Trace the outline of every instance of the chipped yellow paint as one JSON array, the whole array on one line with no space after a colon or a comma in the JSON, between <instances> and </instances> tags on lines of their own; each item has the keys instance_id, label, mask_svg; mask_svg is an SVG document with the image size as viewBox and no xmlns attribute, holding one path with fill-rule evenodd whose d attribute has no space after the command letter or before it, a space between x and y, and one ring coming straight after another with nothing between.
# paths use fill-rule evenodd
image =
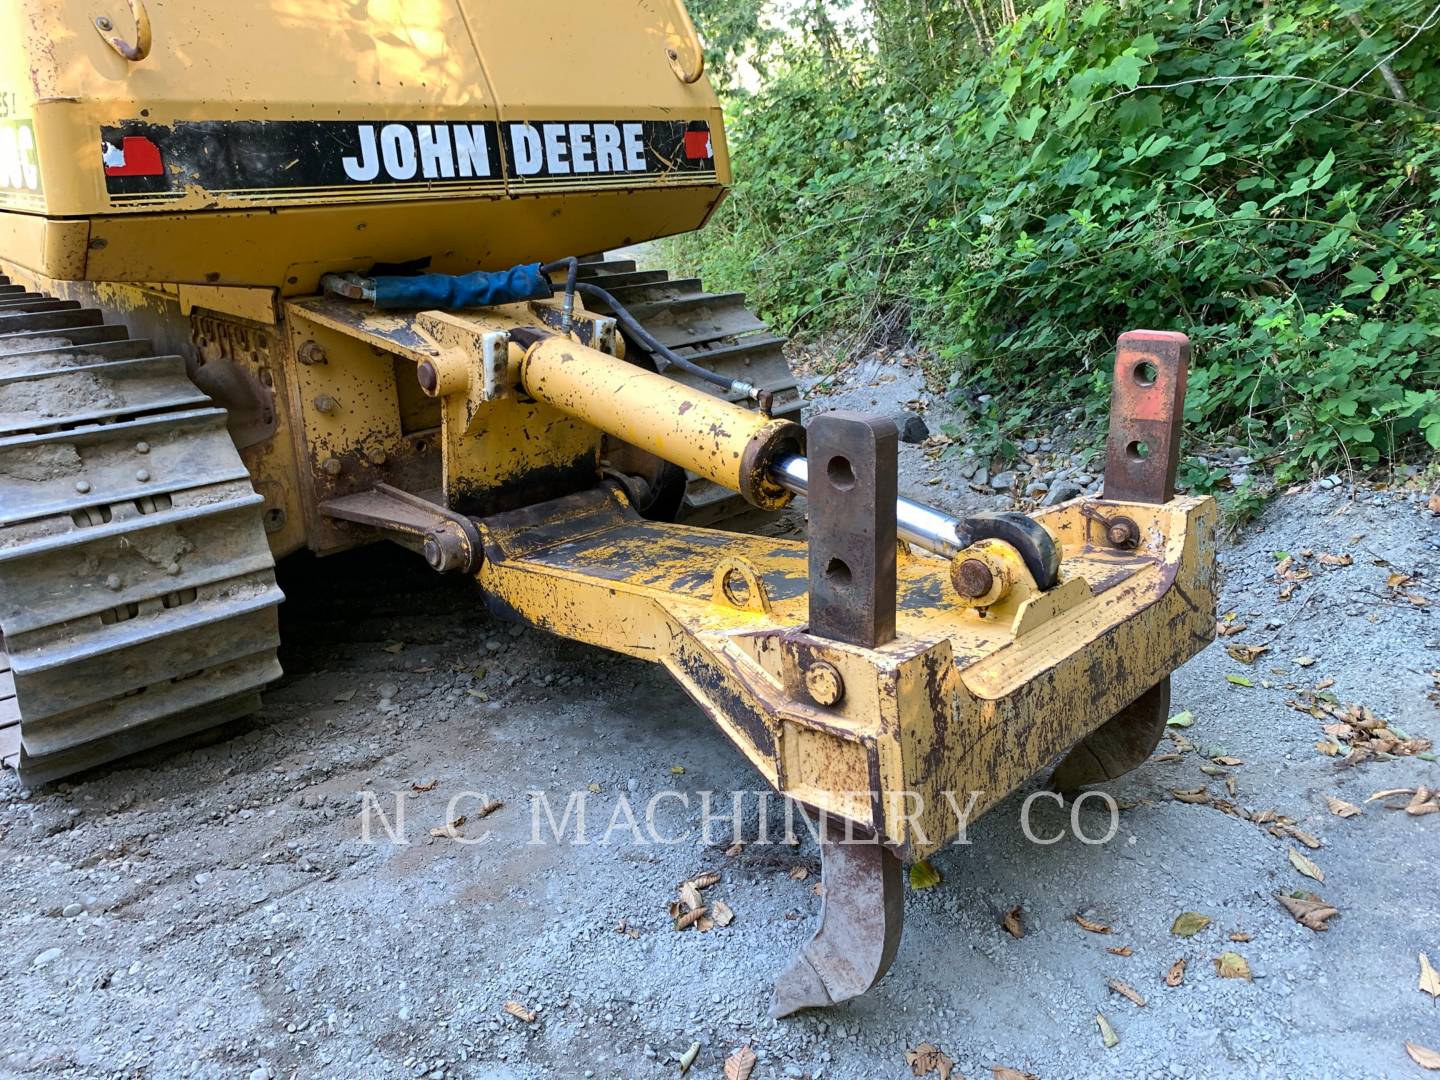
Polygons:
<instances>
[{"instance_id":1,"label":"chipped yellow paint","mask_svg":"<svg viewBox=\"0 0 1440 1080\"><path fill-rule=\"evenodd\" d=\"M524 530L488 532L487 539L498 554L476 574L486 592L524 619L560 634L665 664L770 783L808 804L874 828L909 858L923 857L957 834L957 813L977 790L976 814L984 811L1164 677L1213 637L1213 500L1181 497L1162 507L1103 503L1105 513L1123 513L1140 523L1144 540L1136 552L1116 552L1105 545L1077 504L1046 510L1043 523L1065 541L1063 603L1021 622L966 608L951 597L948 562L919 554L900 561L897 638L874 650L806 635L806 545L797 541L727 534L632 519L613 496L579 496L549 545L526 540ZM739 560L754 569L770 599L769 613L743 609L716 597L711 567ZM804 667L820 658L839 670L846 692L832 709L813 704L804 688Z\"/></svg>"}]
</instances>

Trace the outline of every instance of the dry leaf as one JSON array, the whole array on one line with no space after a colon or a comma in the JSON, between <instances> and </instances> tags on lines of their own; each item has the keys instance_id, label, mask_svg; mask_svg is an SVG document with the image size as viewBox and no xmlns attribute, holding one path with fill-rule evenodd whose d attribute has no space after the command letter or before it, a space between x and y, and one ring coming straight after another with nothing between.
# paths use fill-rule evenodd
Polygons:
<instances>
[{"instance_id":1,"label":"dry leaf","mask_svg":"<svg viewBox=\"0 0 1440 1080\"><path fill-rule=\"evenodd\" d=\"M1007 1067L1003 1066L992 1066L992 1073L995 1080L1040 1080L1036 1075Z\"/></svg>"},{"instance_id":2,"label":"dry leaf","mask_svg":"<svg viewBox=\"0 0 1440 1080\"><path fill-rule=\"evenodd\" d=\"M1363 812L1360 807L1334 796L1326 795L1325 801L1330 811L1335 815L1342 818L1348 818L1358 815Z\"/></svg>"},{"instance_id":3,"label":"dry leaf","mask_svg":"<svg viewBox=\"0 0 1440 1080\"><path fill-rule=\"evenodd\" d=\"M1416 789L1386 789L1373 793L1365 799L1366 803L1398 796L1412 796L1416 793Z\"/></svg>"},{"instance_id":4,"label":"dry leaf","mask_svg":"<svg viewBox=\"0 0 1440 1080\"><path fill-rule=\"evenodd\" d=\"M1431 792L1426 786L1420 786L1405 808L1406 813L1412 815L1418 815L1430 812L1428 808L1431 797Z\"/></svg>"},{"instance_id":5,"label":"dry leaf","mask_svg":"<svg viewBox=\"0 0 1440 1080\"><path fill-rule=\"evenodd\" d=\"M1419 607L1428 606L1430 602L1428 598L1418 593L1413 592L1405 594L1405 598L1413 605Z\"/></svg>"},{"instance_id":6,"label":"dry leaf","mask_svg":"<svg viewBox=\"0 0 1440 1080\"><path fill-rule=\"evenodd\" d=\"M392 654L399 654L405 647L403 642L393 642L383 646L383 651Z\"/></svg>"},{"instance_id":7,"label":"dry leaf","mask_svg":"<svg viewBox=\"0 0 1440 1080\"><path fill-rule=\"evenodd\" d=\"M688 881L679 886L679 898L689 912L695 910L703 906L704 902L701 897L698 890L693 883Z\"/></svg>"},{"instance_id":8,"label":"dry leaf","mask_svg":"<svg viewBox=\"0 0 1440 1080\"><path fill-rule=\"evenodd\" d=\"M1182 984L1186 966L1186 959L1182 958L1171 965L1166 974L1165 979L1166 985L1170 987L1176 987Z\"/></svg>"},{"instance_id":9,"label":"dry leaf","mask_svg":"<svg viewBox=\"0 0 1440 1080\"><path fill-rule=\"evenodd\" d=\"M708 914L707 908L702 906L679 914L674 923L675 931L682 931L696 924Z\"/></svg>"},{"instance_id":10,"label":"dry leaf","mask_svg":"<svg viewBox=\"0 0 1440 1080\"><path fill-rule=\"evenodd\" d=\"M1089 920L1077 913L1074 917L1075 922L1083 929L1092 933L1101 934L1110 934L1112 930L1111 926L1095 921Z\"/></svg>"},{"instance_id":11,"label":"dry leaf","mask_svg":"<svg viewBox=\"0 0 1440 1080\"><path fill-rule=\"evenodd\" d=\"M1353 564L1353 557L1348 554L1342 554L1338 555L1321 553L1318 558L1318 561L1325 565L1340 566L1348 566Z\"/></svg>"},{"instance_id":12,"label":"dry leaf","mask_svg":"<svg viewBox=\"0 0 1440 1080\"><path fill-rule=\"evenodd\" d=\"M1412 579L1412 575L1400 572L1392 572L1387 576L1386 587L1394 589L1399 588L1409 583Z\"/></svg>"},{"instance_id":13,"label":"dry leaf","mask_svg":"<svg viewBox=\"0 0 1440 1080\"><path fill-rule=\"evenodd\" d=\"M1428 509L1433 513L1440 514L1440 492L1431 495L1427 503Z\"/></svg>"},{"instance_id":14,"label":"dry leaf","mask_svg":"<svg viewBox=\"0 0 1440 1080\"><path fill-rule=\"evenodd\" d=\"M1107 949L1107 952L1117 956L1125 957L1129 957L1133 955L1133 949L1128 946L1115 946Z\"/></svg>"},{"instance_id":15,"label":"dry leaf","mask_svg":"<svg viewBox=\"0 0 1440 1080\"><path fill-rule=\"evenodd\" d=\"M1024 929L1021 918L1023 909L1020 905L1016 905L1006 913L1002 920L1002 928L1016 940L1024 937Z\"/></svg>"},{"instance_id":16,"label":"dry leaf","mask_svg":"<svg viewBox=\"0 0 1440 1080\"><path fill-rule=\"evenodd\" d=\"M679 1058L679 1073L683 1077L693 1065L699 1054L701 1046L699 1042L697 1041L692 1043L685 1053Z\"/></svg>"},{"instance_id":17,"label":"dry leaf","mask_svg":"<svg viewBox=\"0 0 1440 1080\"><path fill-rule=\"evenodd\" d=\"M1207 928L1211 923L1210 917L1196 912L1184 912L1175 919L1171 928L1172 934L1186 938L1192 937Z\"/></svg>"},{"instance_id":18,"label":"dry leaf","mask_svg":"<svg viewBox=\"0 0 1440 1080\"><path fill-rule=\"evenodd\" d=\"M1107 985L1110 990L1128 999L1138 1007L1144 1007L1146 1003L1145 999L1135 990L1127 984L1120 980L1112 978L1107 981Z\"/></svg>"},{"instance_id":19,"label":"dry leaf","mask_svg":"<svg viewBox=\"0 0 1440 1080\"><path fill-rule=\"evenodd\" d=\"M796 865L789 870L788 876L791 880L798 881L804 881L809 875L809 869L801 865Z\"/></svg>"},{"instance_id":20,"label":"dry leaf","mask_svg":"<svg viewBox=\"0 0 1440 1080\"><path fill-rule=\"evenodd\" d=\"M419 793L425 793L434 790L438 785L438 779L432 778L425 782L416 783L412 784L412 791Z\"/></svg>"},{"instance_id":21,"label":"dry leaf","mask_svg":"<svg viewBox=\"0 0 1440 1080\"><path fill-rule=\"evenodd\" d=\"M1319 882L1324 882L1324 874L1322 869L1307 856L1292 848L1287 852L1290 863L1298 872Z\"/></svg>"},{"instance_id":22,"label":"dry leaf","mask_svg":"<svg viewBox=\"0 0 1440 1080\"><path fill-rule=\"evenodd\" d=\"M505 1002L503 1007L505 1012L527 1023L533 1023L536 1019L537 1014L520 1003L512 1000Z\"/></svg>"},{"instance_id":23,"label":"dry leaf","mask_svg":"<svg viewBox=\"0 0 1440 1080\"><path fill-rule=\"evenodd\" d=\"M1224 952L1213 961L1217 975L1222 978L1241 978L1247 981L1252 981L1251 971L1246 961L1238 953L1230 952Z\"/></svg>"},{"instance_id":24,"label":"dry leaf","mask_svg":"<svg viewBox=\"0 0 1440 1080\"><path fill-rule=\"evenodd\" d=\"M1299 841L1306 847L1312 850L1319 849L1322 845L1320 840L1313 835L1298 828L1287 821L1277 826L1279 832L1288 835Z\"/></svg>"},{"instance_id":25,"label":"dry leaf","mask_svg":"<svg viewBox=\"0 0 1440 1080\"><path fill-rule=\"evenodd\" d=\"M1221 755L1211 758L1216 764L1229 767L1237 767L1246 764L1243 760L1231 756Z\"/></svg>"},{"instance_id":26,"label":"dry leaf","mask_svg":"<svg viewBox=\"0 0 1440 1080\"><path fill-rule=\"evenodd\" d=\"M1216 631L1219 636L1226 637L1233 636L1242 632L1247 628L1245 624L1230 622L1217 622L1216 627Z\"/></svg>"},{"instance_id":27,"label":"dry leaf","mask_svg":"<svg viewBox=\"0 0 1440 1080\"><path fill-rule=\"evenodd\" d=\"M730 925L734 920L734 913L724 901L716 900L710 906L710 915L715 925L723 928Z\"/></svg>"},{"instance_id":28,"label":"dry leaf","mask_svg":"<svg viewBox=\"0 0 1440 1080\"><path fill-rule=\"evenodd\" d=\"M1419 989L1435 998L1440 998L1440 975L1431 965L1427 955L1422 952L1419 956L1420 970Z\"/></svg>"},{"instance_id":29,"label":"dry leaf","mask_svg":"<svg viewBox=\"0 0 1440 1080\"><path fill-rule=\"evenodd\" d=\"M1191 804L1205 804L1210 802L1210 794L1204 786L1190 789L1172 789L1172 797L1178 801Z\"/></svg>"},{"instance_id":30,"label":"dry leaf","mask_svg":"<svg viewBox=\"0 0 1440 1080\"><path fill-rule=\"evenodd\" d=\"M1275 898L1285 907L1296 920L1308 928L1318 932L1328 930L1327 920L1341 913L1312 892L1298 897L1285 894L1275 894Z\"/></svg>"},{"instance_id":31,"label":"dry leaf","mask_svg":"<svg viewBox=\"0 0 1440 1080\"><path fill-rule=\"evenodd\" d=\"M1315 658L1310 656L1301 656L1294 659L1294 663L1299 666L1308 668L1316 663Z\"/></svg>"},{"instance_id":32,"label":"dry leaf","mask_svg":"<svg viewBox=\"0 0 1440 1080\"><path fill-rule=\"evenodd\" d=\"M936 1072L940 1080L949 1080L955 1063L934 1045L929 1043L921 1043L915 1049L905 1051L905 1062L911 1069L913 1077L922 1077Z\"/></svg>"},{"instance_id":33,"label":"dry leaf","mask_svg":"<svg viewBox=\"0 0 1440 1080\"><path fill-rule=\"evenodd\" d=\"M748 1080L757 1062L757 1056L748 1045L740 1048L731 1054L725 1061L723 1072L724 1080Z\"/></svg>"},{"instance_id":34,"label":"dry leaf","mask_svg":"<svg viewBox=\"0 0 1440 1080\"><path fill-rule=\"evenodd\" d=\"M1440 1070L1440 1052L1406 1041L1405 1047L1408 1054L1418 1065L1428 1070ZM1432 497L1432 504L1436 502L1436 497ZM1440 514L1440 508L1434 511ZM1432 510L1436 508L1432 505Z\"/></svg>"},{"instance_id":35,"label":"dry leaf","mask_svg":"<svg viewBox=\"0 0 1440 1080\"><path fill-rule=\"evenodd\" d=\"M940 884L942 880L940 873L924 858L911 865L909 872L909 882L913 889L924 889L934 887Z\"/></svg>"},{"instance_id":36,"label":"dry leaf","mask_svg":"<svg viewBox=\"0 0 1440 1080\"><path fill-rule=\"evenodd\" d=\"M743 842L738 841L726 848L724 854L728 857L737 857L742 853L745 846Z\"/></svg>"},{"instance_id":37,"label":"dry leaf","mask_svg":"<svg viewBox=\"0 0 1440 1080\"><path fill-rule=\"evenodd\" d=\"M1096 1013L1096 1021L1102 1037L1103 1045L1108 1049L1115 1047L1120 1041L1118 1035L1103 1013Z\"/></svg>"},{"instance_id":38,"label":"dry leaf","mask_svg":"<svg viewBox=\"0 0 1440 1080\"><path fill-rule=\"evenodd\" d=\"M467 819L465 815L461 815L444 826L439 828L432 828L429 834L433 837L440 837L453 838L457 837L459 828L465 824Z\"/></svg>"},{"instance_id":39,"label":"dry leaf","mask_svg":"<svg viewBox=\"0 0 1440 1080\"><path fill-rule=\"evenodd\" d=\"M721 874L714 872L707 872L698 875L690 880L689 884L693 885L698 890L703 890L712 886L720 882L721 878Z\"/></svg>"},{"instance_id":40,"label":"dry leaf","mask_svg":"<svg viewBox=\"0 0 1440 1080\"><path fill-rule=\"evenodd\" d=\"M1245 664L1253 664L1257 658L1269 650L1269 645L1249 645L1233 644L1226 646L1226 652L1234 659Z\"/></svg>"}]
</instances>

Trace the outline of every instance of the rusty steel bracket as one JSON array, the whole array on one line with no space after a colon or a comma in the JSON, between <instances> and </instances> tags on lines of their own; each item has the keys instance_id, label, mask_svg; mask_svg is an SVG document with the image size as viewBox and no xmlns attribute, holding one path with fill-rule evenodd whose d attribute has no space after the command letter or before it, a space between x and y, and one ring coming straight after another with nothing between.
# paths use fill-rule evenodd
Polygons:
<instances>
[{"instance_id":1,"label":"rusty steel bracket","mask_svg":"<svg viewBox=\"0 0 1440 1080\"><path fill-rule=\"evenodd\" d=\"M1064 793L1072 792L1086 785L1099 784L1122 776L1141 765L1155 751L1165 730L1171 701L1171 679L1168 675L1076 745L1053 771L1049 783L1054 790Z\"/></svg>"},{"instance_id":2,"label":"rusty steel bracket","mask_svg":"<svg viewBox=\"0 0 1440 1080\"><path fill-rule=\"evenodd\" d=\"M479 533L473 521L463 515L422 497L384 484L376 484L371 490L333 499L320 504L320 511L327 516L373 528L395 543L421 554L436 572L475 572L483 555Z\"/></svg>"},{"instance_id":3,"label":"rusty steel bracket","mask_svg":"<svg viewBox=\"0 0 1440 1080\"><path fill-rule=\"evenodd\" d=\"M807 1008L829 1006L863 994L873 987L890 967L901 937L904 905L903 870L900 859L872 836L851 828L847 833L844 820L822 814L819 821L823 892L819 925L813 935L776 979L769 1015L777 1019Z\"/></svg>"},{"instance_id":4,"label":"rusty steel bracket","mask_svg":"<svg viewBox=\"0 0 1440 1080\"><path fill-rule=\"evenodd\" d=\"M814 419L808 427L809 630L812 635L872 648L895 639L898 553L896 516L898 431L892 420L837 410Z\"/></svg>"},{"instance_id":5,"label":"rusty steel bracket","mask_svg":"<svg viewBox=\"0 0 1440 1080\"><path fill-rule=\"evenodd\" d=\"M1188 337L1176 332L1139 330L1123 333L1117 343L1103 496L1107 501L1164 504L1172 498L1178 464L1189 353Z\"/></svg>"}]
</instances>

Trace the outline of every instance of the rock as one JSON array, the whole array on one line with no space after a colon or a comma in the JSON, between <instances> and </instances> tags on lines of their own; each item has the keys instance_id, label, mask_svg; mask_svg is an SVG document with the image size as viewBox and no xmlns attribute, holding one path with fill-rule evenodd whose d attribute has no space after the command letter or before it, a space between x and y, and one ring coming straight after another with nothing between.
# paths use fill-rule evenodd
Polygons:
<instances>
[{"instance_id":1,"label":"rock","mask_svg":"<svg viewBox=\"0 0 1440 1080\"><path fill-rule=\"evenodd\" d=\"M958 472L961 477L968 479L974 477L976 473L981 467L981 461L977 458L972 457L962 460L958 466Z\"/></svg>"},{"instance_id":2,"label":"rock","mask_svg":"<svg viewBox=\"0 0 1440 1080\"><path fill-rule=\"evenodd\" d=\"M1031 438L1025 440L1022 444L1023 452L1031 454L1036 453L1040 448L1039 440Z\"/></svg>"},{"instance_id":3,"label":"rock","mask_svg":"<svg viewBox=\"0 0 1440 1080\"><path fill-rule=\"evenodd\" d=\"M921 443L930 436L930 431L923 418L915 413L905 412L893 418L899 432L899 437L902 442L913 444Z\"/></svg>"},{"instance_id":4,"label":"rock","mask_svg":"<svg viewBox=\"0 0 1440 1080\"><path fill-rule=\"evenodd\" d=\"M212 875L208 872L201 872L194 875L194 883L198 886L204 886L210 882Z\"/></svg>"},{"instance_id":5,"label":"rock","mask_svg":"<svg viewBox=\"0 0 1440 1080\"><path fill-rule=\"evenodd\" d=\"M1060 480L1052 487L1041 501L1040 506L1054 506L1078 497L1083 493L1083 488L1077 483L1067 480Z\"/></svg>"},{"instance_id":6,"label":"rock","mask_svg":"<svg viewBox=\"0 0 1440 1080\"><path fill-rule=\"evenodd\" d=\"M392 683L383 683L377 689L378 694L382 701L388 701L394 699L398 693L398 687Z\"/></svg>"},{"instance_id":7,"label":"rock","mask_svg":"<svg viewBox=\"0 0 1440 1080\"><path fill-rule=\"evenodd\" d=\"M1025 489L1025 496L1028 498L1038 498L1044 495L1048 490L1048 484L1042 481L1036 481L1027 485Z\"/></svg>"},{"instance_id":8,"label":"rock","mask_svg":"<svg viewBox=\"0 0 1440 1080\"><path fill-rule=\"evenodd\" d=\"M990 481L989 470L981 466L971 475L971 482L975 485L981 487L987 486Z\"/></svg>"},{"instance_id":9,"label":"rock","mask_svg":"<svg viewBox=\"0 0 1440 1080\"><path fill-rule=\"evenodd\" d=\"M1015 484L1017 477L1016 471L1011 470L1005 470L994 475L989 482L989 486L996 491L1006 491L1011 489Z\"/></svg>"},{"instance_id":10,"label":"rock","mask_svg":"<svg viewBox=\"0 0 1440 1080\"><path fill-rule=\"evenodd\" d=\"M58 947L53 947L43 951L36 956L32 962L32 967L37 968L41 968L46 966L62 956L64 951Z\"/></svg>"},{"instance_id":11,"label":"rock","mask_svg":"<svg viewBox=\"0 0 1440 1080\"><path fill-rule=\"evenodd\" d=\"M274 1074L268 1065L261 1065L249 1073L249 1080L274 1080Z\"/></svg>"},{"instance_id":12,"label":"rock","mask_svg":"<svg viewBox=\"0 0 1440 1080\"><path fill-rule=\"evenodd\" d=\"M65 918L75 918L84 912L84 906L77 902L71 902L64 907L61 915Z\"/></svg>"}]
</instances>

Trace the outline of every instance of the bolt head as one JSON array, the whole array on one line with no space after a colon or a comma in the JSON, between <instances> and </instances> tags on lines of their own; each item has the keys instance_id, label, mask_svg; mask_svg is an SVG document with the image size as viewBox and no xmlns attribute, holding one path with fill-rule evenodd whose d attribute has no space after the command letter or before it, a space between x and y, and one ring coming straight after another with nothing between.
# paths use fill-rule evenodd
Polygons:
<instances>
[{"instance_id":1,"label":"bolt head","mask_svg":"<svg viewBox=\"0 0 1440 1080\"><path fill-rule=\"evenodd\" d=\"M338 458L334 457L329 457L320 465L324 473L332 477L339 475L342 470L342 464Z\"/></svg>"},{"instance_id":2,"label":"bolt head","mask_svg":"<svg viewBox=\"0 0 1440 1080\"><path fill-rule=\"evenodd\" d=\"M328 414L334 411L338 405L335 398L328 394L319 394L314 398L313 403L316 410L323 414Z\"/></svg>"},{"instance_id":3,"label":"bolt head","mask_svg":"<svg viewBox=\"0 0 1440 1080\"><path fill-rule=\"evenodd\" d=\"M108 17L100 16L95 19L95 24L100 31L109 32L113 30L113 22Z\"/></svg>"},{"instance_id":4,"label":"bolt head","mask_svg":"<svg viewBox=\"0 0 1440 1080\"><path fill-rule=\"evenodd\" d=\"M119 591L122 587L122 579L117 575L112 574L106 577L105 583L107 588L113 591Z\"/></svg>"},{"instance_id":5,"label":"bolt head","mask_svg":"<svg viewBox=\"0 0 1440 1080\"><path fill-rule=\"evenodd\" d=\"M151 476L148 470L142 468L136 471L135 476L136 480L140 482L147 482L150 480Z\"/></svg>"},{"instance_id":6,"label":"bolt head","mask_svg":"<svg viewBox=\"0 0 1440 1080\"><path fill-rule=\"evenodd\" d=\"M386 463L387 457L386 452L380 448L374 448L366 452L366 458L371 465L380 466Z\"/></svg>"},{"instance_id":7,"label":"bolt head","mask_svg":"<svg viewBox=\"0 0 1440 1080\"><path fill-rule=\"evenodd\" d=\"M805 682L807 691L814 702L819 705L829 707L838 703L844 695L844 687L843 680L838 670L827 661L815 661L805 672Z\"/></svg>"},{"instance_id":8,"label":"bolt head","mask_svg":"<svg viewBox=\"0 0 1440 1080\"><path fill-rule=\"evenodd\" d=\"M136 452L140 454L147 454L150 449L148 442L142 440L136 443L135 448Z\"/></svg>"},{"instance_id":9,"label":"bolt head","mask_svg":"<svg viewBox=\"0 0 1440 1080\"><path fill-rule=\"evenodd\" d=\"M434 364L428 360L420 363L417 369L417 378L422 391L429 395L433 395L438 387L438 372Z\"/></svg>"},{"instance_id":10,"label":"bolt head","mask_svg":"<svg viewBox=\"0 0 1440 1080\"><path fill-rule=\"evenodd\" d=\"M970 558L961 560L952 573L952 581L958 595L967 599L975 600L985 596L990 592L994 584L994 576L989 566L981 559Z\"/></svg>"},{"instance_id":11,"label":"bolt head","mask_svg":"<svg viewBox=\"0 0 1440 1080\"><path fill-rule=\"evenodd\" d=\"M76 491L81 494L88 494L91 490L91 486L89 482L84 480L78 480L74 486Z\"/></svg>"}]
</instances>

